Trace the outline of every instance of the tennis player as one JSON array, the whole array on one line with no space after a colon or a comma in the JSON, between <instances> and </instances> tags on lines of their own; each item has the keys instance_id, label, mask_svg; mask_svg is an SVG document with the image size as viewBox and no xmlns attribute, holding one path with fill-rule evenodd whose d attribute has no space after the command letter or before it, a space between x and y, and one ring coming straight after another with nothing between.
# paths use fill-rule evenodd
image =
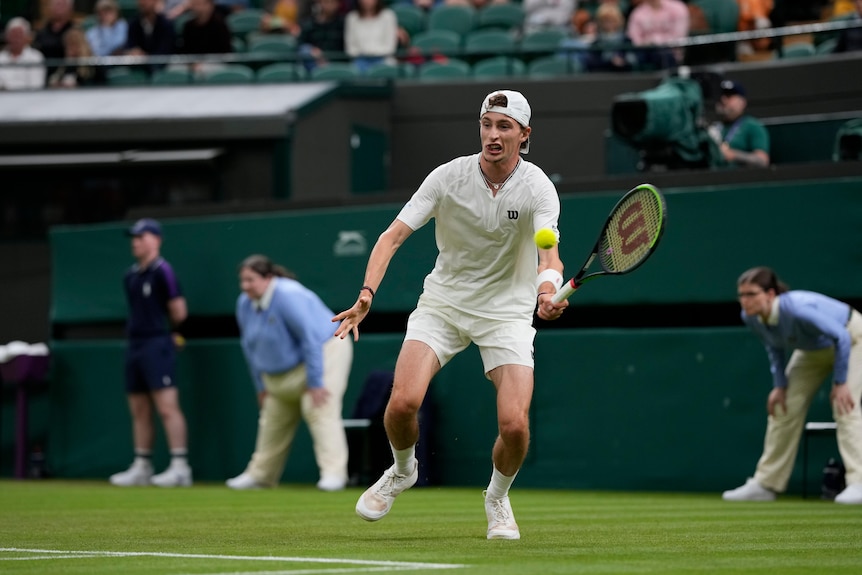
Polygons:
<instances>
[{"instance_id":1,"label":"tennis player","mask_svg":"<svg viewBox=\"0 0 862 575\"><path fill-rule=\"evenodd\" d=\"M394 253L413 232L434 218L438 255L434 269L426 276L417 307L410 315L404 340L396 365L392 393L383 417L395 464L357 500L356 512L367 521L377 521L389 512L396 496L416 483L419 471L414 449L419 438L417 413L434 375L473 341L479 348L486 377L494 384L497 394L498 436L492 450L493 471L484 497L489 539L520 539L520 533L509 502L508 492L526 456L530 435L528 416L534 382L533 375L534 309L543 320L557 320L568 303L551 303L551 297L561 285L563 268L556 246L546 250L537 248L533 240L534 233L545 226L557 231L560 203L554 185L541 169L520 157L529 151L531 108L520 92L499 90L483 98L479 114L481 149L480 153L459 157L433 170L386 230L379 237L369 257L363 285L353 306L332 318L341 323L334 335L359 337L359 325L368 313Z\"/></svg>"},{"instance_id":2,"label":"tennis player","mask_svg":"<svg viewBox=\"0 0 862 575\"><path fill-rule=\"evenodd\" d=\"M785 490L792 471L808 408L825 378L832 372L830 399L837 428L838 447L846 470L846 488L836 496L835 503L862 504L862 413L859 402L862 391L862 315L847 304L818 293L798 290L790 291L769 267L755 267L743 273L737 283L742 319L766 346L773 377L773 388L767 400L768 421L763 453L756 467L755 475L740 487L723 493L723 499L731 501L770 501ZM788 361L785 356L792 351Z\"/></svg>"}]
</instances>

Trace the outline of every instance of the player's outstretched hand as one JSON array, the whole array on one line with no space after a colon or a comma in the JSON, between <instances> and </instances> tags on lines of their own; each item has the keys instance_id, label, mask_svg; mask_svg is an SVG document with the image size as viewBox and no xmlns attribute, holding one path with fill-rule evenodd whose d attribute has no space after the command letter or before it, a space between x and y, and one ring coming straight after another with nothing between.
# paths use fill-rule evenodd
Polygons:
<instances>
[{"instance_id":1,"label":"player's outstretched hand","mask_svg":"<svg viewBox=\"0 0 862 575\"><path fill-rule=\"evenodd\" d=\"M344 311L333 317L331 321L341 323L334 335L342 339L352 332L354 341L358 341L359 337L359 325L369 311L373 297L365 290L363 290L354 305L349 309Z\"/></svg>"},{"instance_id":2,"label":"player's outstretched hand","mask_svg":"<svg viewBox=\"0 0 862 575\"><path fill-rule=\"evenodd\" d=\"M569 304L568 300L564 300L558 303L552 302L553 294L548 293L539 295L538 297L537 316L543 320L555 320L560 317Z\"/></svg>"}]
</instances>

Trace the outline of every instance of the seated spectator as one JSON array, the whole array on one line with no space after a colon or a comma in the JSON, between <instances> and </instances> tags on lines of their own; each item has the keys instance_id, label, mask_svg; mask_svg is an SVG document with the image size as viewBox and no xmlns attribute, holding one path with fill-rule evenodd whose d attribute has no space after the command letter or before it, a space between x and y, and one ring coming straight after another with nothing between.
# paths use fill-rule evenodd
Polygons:
<instances>
[{"instance_id":1,"label":"seated spectator","mask_svg":"<svg viewBox=\"0 0 862 575\"><path fill-rule=\"evenodd\" d=\"M115 0L98 0L95 7L97 19L97 24L86 31L86 38L94 55L101 57L119 54L125 46L128 35L128 24L126 20L120 17L119 9Z\"/></svg>"},{"instance_id":2,"label":"seated spectator","mask_svg":"<svg viewBox=\"0 0 862 575\"><path fill-rule=\"evenodd\" d=\"M0 53L0 90L34 90L43 88L45 84L46 74L43 55L37 50L30 46L32 32L29 22L23 18L17 17L10 19L5 28L6 47Z\"/></svg>"},{"instance_id":3,"label":"seated spectator","mask_svg":"<svg viewBox=\"0 0 862 575\"><path fill-rule=\"evenodd\" d=\"M182 47L181 52L185 54L220 54L232 52L231 33L222 15L215 7L214 0L189 0L189 7L193 17L184 24L182 35Z\"/></svg>"},{"instance_id":4,"label":"seated spectator","mask_svg":"<svg viewBox=\"0 0 862 575\"><path fill-rule=\"evenodd\" d=\"M737 0L739 7L739 18L737 27L739 31L749 31L757 29L764 29L772 27L772 23L769 17L773 9L773 0ZM737 43L737 51L741 54L751 54L757 51L765 51L769 49L771 42L771 38L760 38L747 41L742 41Z\"/></svg>"},{"instance_id":5,"label":"seated spectator","mask_svg":"<svg viewBox=\"0 0 862 575\"><path fill-rule=\"evenodd\" d=\"M522 4L525 13L524 26L524 34L546 29L554 29L567 30L573 18L577 4L577 0L523 0Z\"/></svg>"},{"instance_id":6,"label":"seated spectator","mask_svg":"<svg viewBox=\"0 0 862 575\"><path fill-rule=\"evenodd\" d=\"M72 19L73 15L73 0L50 0L49 13L46 23L36 34L33 46L41 52L45 59L51 60L56 59L63 59L65 55L63 36L73 25ZM54 70L55 66L49 66L47 71L50 75Z\"/></svg>"},{"instance_id":7,"label":"seated spectator","mask_svg":"<svg viewBox=\"0 0 862 575\"><path fill-rule=\"evenodd\" d=\"M142 56L151 55L169 55L175 53L175 41L174 25L163 15L157 11L157 0L138 0L138 16L129 23L129 30L125 50L125 54ZM162 67L159 65L154 68Z\"/></svg>"},{"instance_id":8,"label":"seated spectator","mask_svg":"<svg viewBox=\"0 0 862 575\"><path fill-rule=\"evenodd\" d=\"M222 16L226 18L233 13L248 9L250 6L249 0L214 0L216 11L220 12Z\"/></svg>"},{"instance_id":9,"label":"seated spectator","mask_svg":"<svg viewBox=\"0 0 862 575\"><path fill-rule=\"evenodd\" d=\"M626 31L627 35L635 46L664 46L670 42L687 38L689 33L689 11L685 4L679 0L643 0L630 12ZM666 68L682 63L683 53L681 49L659 49L652 50L641 50L638 57L643 64L658 68Z\"/></svg>"},{"instance_id":10,"label":"seated spectator","mask_svg":"<svg viewBox=\"0 0 862 575\"><path fill-rule=\"evenodd\" d=\"M770 143L768 131L760 121L745 113L747 105L746 91L740 83L726 79L721 84L721 94L715 108L721 120L718 125L711 127L710 132L718 144L726 162L732 166L768 167L770 162Z\"/></svg>"},{"instance_id":11,"label":"seated spectator","mask_svg":"<svg viewBox=\"0 0 862 575\"><path fill-rule=\"evenodd\" d=\"M349 12L345 20L344 43L346 52L352 59L358 70L363 73L375 65L386 62L394 62L394 58L398 45L398 26L396 14L384 4L384 0L357 0L357 8Z\"/></svg>"},{"instance_id":12,"label":"seated spectator","mask_svg":"<svg viewBox=\"0 0 862 575\"><path fill-rule=\"evenodd\" d=\"M68 63L60 66L48 77L48 88L72 88L103 83L104 79L104 68L99 68L87 65L79 65L73 59L93 57L93 53L83 30L77 27L73 27L67 31L63 38L66 57Z\"/></svg>"},{"instance_id":13,"label":"seated spectator","mask_svg":"<svg viewBox=\"0 0 862 575\"><path fill-rule=\"evenodd\" d=\"M294 36L298 36L300 31L299 20L299 4L297 0L272 0L262 16L261 23L261 29L266 32L273 33L285 33Z\"/></svg>"},{"instance_id":14,"label":"seated spectator","mask_svg":"<svg viewBox=\"0 0 862 575\"><path fill-rule=\"evenodd\" d=\"M327 54L344 53L344 17L341 13L341 5L339 0L314 0L312 16L304 20L298 40L300 55L307 70L311 70L327 63Z\"/></svg>"},{"instance_id":15,"label":"seated spectator","mask_svg":"<svg viewBox=\"0 0 862 575\"><path fill-rule=\"evenodd\" d=\"M862 27L848 28L841 31L838 38L838 42L834 51L837 52L845 52L862 50ZM859 21L862 20L862 0L855 0L855 14L849 18Z\"/></svg>"},{"instance_id":16,"label":"seated spectator","mask_svg":"<svg viewBox=\"0 0 862 575\"><path fill-rule=\"evenodd\" d=\"M625 20L624 16L616 3L607 2L600 5L595 16L595 37L589 45L591 49L583 53L582 64L587 71L630 71L637 65L637 55L631 50L627 50L626 46L631 46L631 42L625 34Z\"/></svg>"}]
</instances>

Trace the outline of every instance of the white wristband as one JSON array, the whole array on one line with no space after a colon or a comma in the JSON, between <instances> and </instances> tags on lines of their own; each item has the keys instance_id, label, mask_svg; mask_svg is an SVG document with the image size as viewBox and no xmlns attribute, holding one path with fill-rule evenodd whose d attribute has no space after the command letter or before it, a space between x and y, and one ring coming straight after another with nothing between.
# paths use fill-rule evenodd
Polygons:
<instances>
[{"instance_id":1,"label":"white wristband","mask_svg":"<svg viewBox=\"0 0 862 575\"><path fill-rule=\"evenodd\" d=\"M536 286L537 290L540 289L541 285L546 282L551 282L556 290L559 290L564 280L561 274L557 271L553 269L546 269L537 275Z\"/></svg>"}]
</instances>

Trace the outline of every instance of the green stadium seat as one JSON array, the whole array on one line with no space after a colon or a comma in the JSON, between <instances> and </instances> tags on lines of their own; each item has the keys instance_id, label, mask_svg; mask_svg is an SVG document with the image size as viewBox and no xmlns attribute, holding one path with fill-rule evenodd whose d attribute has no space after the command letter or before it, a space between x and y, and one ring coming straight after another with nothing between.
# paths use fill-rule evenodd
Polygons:
<instances>
[{"instance_id":1,"label":"green stadium seat","mask_svg":"<svg viewBox=\"0 0 862 575\"><path fill-rule=\"evenodd\" d=\"M293 36L287 35L271 35L269 36L257 37L249 40L248 53L263 56L268 55L274 58L280 58L291 57L296 54L296 40Z\"/></svg>"},{"instance_id":2,"label":"green stadium seat","mask_svg":"<svg viewBox=\"0 0 862 575\"><path fill-rule=\"evenodd\" d=\"M809 42L795 42L795 43L783 46L781 52L781 57L785 59L792 58L804 58L816 55L815 45Z\"/></svg>"},{"instance_id":3,"label":"green stadium seat","mask_svg":"<svg viewBox=\"0 0 862 575\"><path fill-rule=\"evenodd\" d=\"M94 15L89 15L81 20L80 25L82 29L86 31L88 30L97 24L97 17Z\"/></svg>"},{"instance_id":4,"label":"green stadium seat","mask_svg":"<svg viewBox=\"0 0 862 575\"><path fill-rule=\"evenodd\" d=\"M553 55L541 57L530 62L527 66L527 75L534 78L539 77L549 77L562 76L577 71L570 63L567 59Z\"/></svg>"},{"instance_id":5,"label":"green stadium seat","mask_svg":"<svg viewBox=\"0 0 862 575\"><path fill-rule=\"evenodd\" d=\"M491 29L492 30L477 30L469 33L464 39L464 53L471 55L482 55L489 56L509 54L515 52L517 46L514 38L509 32Z\"/></svg>"},{"instance_id":6,"label":"green stadium seat","mask_svg":"<svg viewBox=\"0 0 862 575\"><path fill-rule=\"evenodd\" d=\"M419 68L418 75L419 79L424 80L444 80L462 78L469 78L471 75L471 67L467 62L457 59L451 58L445 62L429 62L424 64Z\"/></svg>"},{"instance_id":7,"label":"green stadium seat","mask_svg":"<svg viewBox=\"0 0 862 575\"><path fill-rule=\"evenodd\" d=\"M231 45L233 53L242 53L246 51L246 42L242 38L234 35L231 39Z\"/></svg>"},{"instance_id":8,"label":"green stadium seat","mask_svg":"<svg viewBox=\"0 0 862 575\"><path fill-rule=\"evenodd\" d=\"M450 5L442 4L432 9L429 14L427 26L428 30L450 30L462 36L463 36L475 28L475 15L476 11L471 7L463 5Z\"/></svg>"},{"instance_id":9,"label":"green stadium seat","mask_svg":"<svg viewBox=\"0 0 862 575\"><path fill-rule=\"evenodd\" d=\"M740 12L739 5L736 0L691 0L690 4L697 6L701 9L709 26L708 33L719 33L734 32L738 30L739 12Z\"/></svg>"},{"instance_id":10,"label":"green stadium seat","mask_svg":"<svg viewBox=\"0 0 862 575\"><path fill-rule=\"evenodd\" d=\"M825 54L829 54L833 52L837 46L838 42L838 38L834 37L832 38L828 38L820 43L816 45L816 53L819 55Z\"/></svg>"},{"instance_id":11,"label":"green stadium seat","mask_svg":"<svg viewBox=\"0 0 862 575\"><path fill-rule=\"evenodd\" d=\"M429 30L419 33L412 41L411 46L424 54L456 54L460 52L461 48L461 36L453 30Z\"/></svg>"},{"instance_id":12,"label":"green stadium seat","mask_svg":"<svg viewBox=\"0 0 862 575\"><path fill-rule=\"evenodd\" d=\"M545 29L526 34L523 38L520 45L520 53L530 55L538 55L544 53L551 53L557 50L561 42L569 36L564 31L557 29Z\"/></svg>"},{"instance_id":13,"label":"green stadium seat","mask_svg":"<svg viewBox=\"0 0 862 575\"><path fill-rule=\"evenodd\" d=\"M250 32L260 30L263 11L259 9L253 9L249 8L238 12L231 13L227 18L226 22L232 34L239 36L244 36Z\"/></svg>"},{"instance_id":14,"label":"green stadium seat","mask_svg":"<svg viewBox=\"0 0 862 575\"><path fill-rule=\"evenodd\" d=\"M173 69L166 69L160 70L154 73L151 80L152 84L157 85L186 85L194 82L193 75L190 70L175 68Z\"/></svg>"},{"instance_id":15,"label":"green stadium seat","mask_svg":"<svg viewBox=\"0 0 862 575\"><path fill-rule=\"evenodd\" d=\"M255 74L251 67L240 64L227 64L222 67L203 73L202 82L208 84L242 84L255 82Z\"/></svg>"},{"instance_id":16,"label":"green stadium seat","mask_svg":"<svg viewBox=\"0 0 862 575\"><path fill-rule=\"evenodd\" d=\"M368 70L365 75L372 78L390 78L392 79L403 78L407 76L402 66L397 64L382 63L375 65Z\"/></svg>"},{"instance_id":17,"label":"green stadium seat","mask_svg":"<svg viewBox=\"0 0 862 575\"><path fill-rule=\"evenodd\" d=\"M324 66L319 66L313 69L310 74L310 79L315 80L350 80L358 77L358 73L356 69L351 63L345 62L330 62Z\"/></svg>"},{"instance_id":18,"label":"green stadium seat","mask_svg":"<svg viewBox=\"0 0 862 575\"><path fill-rule=\"evenodd\" d=\"M187 22L193 18L193 13L190 11L186 11L173 20L174 27L175 33L177 37L181 37L184 27Z\"/></svg>"},{"instance_id":19,"label":"green stadium seat","mask_svg":"<svg viewBox=\"0 0 862 575\"><path fill-rule=\"evenodd\" d=\"M396 3L389 7L395 12L399 26L403 28L409 35L412 39L417 34L425 30L427 25L427 18L425 12L415 5L409 4Z\"/></svg>"},{"instance_id":20,"label":"green stadium seat","mask_svg":"<svg viewBox=\"0 0 862 575\"><path fill-rule=\"evenodd\" d=\"M476 15L476 28L484 29L489 28L496 28L506 30L520 30L523 24L525 16L525 12L521 3L513 3L495 4L490 4L479 10Z\"/></svg>"},{"instance_id":21,"label":"green stadium seat","mask_svg":"<svg viewBox=\"0 0 862 575\"><path fill-rule=\"evenodd\" d=\"M261 67L256 74L256 80L260 83L286 83L299 81L305 78L304 68L298 65L291 63L278 62Z\"/></svg>"},{"instance_id":22,"label":"green stadium seat","mask_svg":"<svg viewBox=\"0 0 862 575\"><path fill-rule=\"evenodd\" d=\"M521 76L525 74L526 68L524 62L517 58L499 56L481 60L472 65L473 76L478 78L511 76Z\"/></svg>"},{"instance_id":23,"label":"green stadium seat","mask_svg":"<svg viewBox=\"0 0 862 575\"><path fill-rule=\"evenodd\" d=\"M145 71L141 69L134 69L129 67L121 66L119 67L112 67L107 70L106 77L108 85L115 86L146 85L150 83L150 79Z\"/></svg>"}]
</instances>

